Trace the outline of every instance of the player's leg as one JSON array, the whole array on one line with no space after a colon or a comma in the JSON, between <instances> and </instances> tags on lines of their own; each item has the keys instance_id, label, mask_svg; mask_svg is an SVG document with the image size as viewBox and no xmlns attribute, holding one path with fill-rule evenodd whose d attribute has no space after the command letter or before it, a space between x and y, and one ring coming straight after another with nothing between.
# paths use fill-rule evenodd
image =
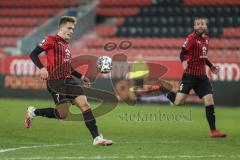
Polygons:
<instances>
[{"instance_id":1,"label":"player's leg","mask_svg":"<svg viewBox=\"0 0 240 160\"><path fill-rule=\"evenodd\" d=\"M73 101L76 106L82 110L84 120L87 127L91 133L92 137L94 138L98 136L99 136L98 129L97 124L96 126L96 121L89 104L85 95L81 95L77 97L73 100Z\"/></svg>"},{"instance_id":2,"label":"player's leg","mask_svg":"<svg viewBox=\"0 0 240 160\"><path fill-rule=\"evenodd\" d=\"M200 80L200 82L194 88L195 93L199 96L199 98L203 99L205 107L206 116L211 132L211 137L226 137L226 135L219 132L216 128L216 119L215 115L213 94L212 87L210 82L207 77L206 79Z\"/></svg>"},{"instance_id":3,"label":"player's leg","mask_svg":"<svg viewBox=\"0 0 240 160\"><path fill-rule=\"evenodd\" d=\"M208 94L203 97L206 112L206 116L211 132L211 137L215 138L216 137L224 137L222 138L226 137L226 134L220 133L221 132L217 130L216 127L215 120L216 122L216 117L214 109L214 105L213 94Z\"/></svg>"},{"instance_id":4,"label":"player's leg","mask_svg":"<svg viewBox=\"0 0 240 160\"><path fill-rule=\"evenodd\" d=\"M37 116L40 116L49 118L62 119L66 118L68 114L70 105L72 105L67 101L61 103L56 105L56 108L43 108L35 109L34 113L36 117Z\"/></svg>"},{"instance_id":5,"label":"player's leg","mask_svg":"<svg viewBox=\"0 0 240 160\"><path fill-rule=\"evenodd\" d=\"M39 108L31 107L33 106L28 107L25 118L25 127L30 129L31 123L34 117L39 116L45 117L48 118L63 119L67 117L69 108L70 107L70 103L66 101L67 102L63 102L56 105L56 108Z\"/></svg>"},{"instance_id":6,"label":"player's leg","mask_svg":"<svg viewBox=\"0 0 240 160\"><path fill-rule=\"evenodd\" d=\"M111 140L103 139L101 135L99 134L97 124L96 126L96 121L89 104L85 95L81 95L77 97L73 100L73 101L76 106L82 110L82 112L86 127L88 128L94 140L93 143L95 145L112 145L112 141Z\"/></svg>"},{"instance_id":7,"label":"player's leg","mask_svg":"<svg viewBox=\"0 0 240 160\"><path fill-rule=\"evenodd\" d=\"M56 109L55 107L51 108L36 108L32 106L29 106L26 113L25 120L25 127L28 128L32 125L31 124L32 121L35 116L40 116L49 118L53 118L58 119L65 118L65 115L70 106L69 99L66 98L66 95L55 92L49 85L48 81L47 83L47 89L48 91L51 95L56 105Z\"/></svg>"},{"instance_id":8,"label":"player's leg","mask_svg":"<svg viewBox=\"0 0 240 160\"><path fill-rule=\"evenodd\" d=\"M168 98L170 102L177 106L181 105L182 103L183 105L189 93L192 88L192 84L187 81L186 82L184 81L182 82L178 91L174 91L172 86L169 82L165 80L159 79L159 81L160 85L165 89L161 89L164 94L165 92L166 97Z\"/></svg>"},{"instance_id":9,"label":"player's leg","mask_svg":"<svg viewBox=\"0 0 240 160\"><path fill-rule=\"evenodd\" d=\"M184 104L188 95L188 94L183 93L179 92L177 92L176 97L174 101L174 105L178 106Z\"/></svg>"},{"instance_id":10,"label":"player's leg","mask_svg":"<svg viewBox=\"0 0 240 160\"><path fill-rule=\"evenodd\" d=\"M63 119L67 118L69 111L70 105L71 107L71 102L70 101L66 101L66 102L58 104L56 107L55 114L57 114L56 117L60 118L58 119Z\"/></svg>"},{"instance_id":11,"label":"player's leg","mask_svg":"<svg viewBox=\"0 0 240 160\"><path fill-rule=\"evenodd\" d=\"M213 96L212 94L208 94L204 96L203 97L204 104L205 106L206 116L209 126L211 130L216 130L215 119L216 119L215 116L214 105Z\"/></svg>"},{"instance_id":12,"label":"player's leg","mask_svg":"<svg viewBox=\"0 0 240 160\"><path fill-rule=\"evenodd\" d=\"M133 85L136 90L143 89L144 83L144 82L143 78L135 78L137 79L133 79L133 83L135 83ZM135 92L136 100L139 101L140 101L141 94L138 94L138 92Z\"/></svg>"}]
</instances>

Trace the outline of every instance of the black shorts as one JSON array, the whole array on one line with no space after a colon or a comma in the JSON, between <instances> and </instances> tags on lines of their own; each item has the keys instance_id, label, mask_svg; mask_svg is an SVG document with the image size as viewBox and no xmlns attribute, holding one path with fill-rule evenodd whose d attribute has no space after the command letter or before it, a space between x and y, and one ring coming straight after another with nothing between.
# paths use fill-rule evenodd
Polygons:
<instances>
[{"instance_id":1,"label":"black shorts","mask_svg":"<svg viewBox=\"0 0 240 160\"><path fill-rule=\"evenodd\" d=\"M54 100L55 104L59 104L64 102L69 101L73 104L73 100L80 95L84 95L84 92L79 82L72 78L66 78L64 79L52 80L48 80L47 83L47 89L52 96L53 100Z\"/></svg>"},{"instance_id":2,"label":"black shorts","mask_svg":"<svg viewBox=\"0 0 240 160\"><path fill-rule=\"evenodd\" d=\"M136 86L140 86L140 87L144 85L144 79L142 78L136 78L138 79L134 79L134 85Z\"/></svg>"},{"instance_id":3,"label":"black shorts","mask_svg":"<svg viewBox=\"0 0 240 160\"><path fill-rule=\"evenodd\" d=\"M179 92L186 94L190 94L189 93L192 88L196 94L197 94L200 99L206 95L209 94L213 94L213 91L212 86L207 76L200 76L200 77L187 74L183 74L182 81L179 90Z\"/></svg>"}]
</instances>

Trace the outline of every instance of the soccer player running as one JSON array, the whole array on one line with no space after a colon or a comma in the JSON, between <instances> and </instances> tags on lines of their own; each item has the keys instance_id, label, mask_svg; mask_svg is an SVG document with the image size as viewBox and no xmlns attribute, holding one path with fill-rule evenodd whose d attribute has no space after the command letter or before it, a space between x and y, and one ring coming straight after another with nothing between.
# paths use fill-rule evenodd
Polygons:
<instances>
[{"instance_id":1,"label":"soccer player running","mask_svg":"<svg viewBox=\"0 0 240 160\"><path fill-rule=\"evenodd\" d=\"M207 65L214 74L219 73L219 66L212 64L209 60L207 56L208 49L209 37L206 35L207 31L207 23L205 18L196 18L194 21L194 29L195 31L188 36L182 47L182 50L180 54L180 59L182 63L184 71L181 84L179 89L177 93L173 92L170 84L166 80L159 79L160 84L164 87L170 91L166 95L169 100L175 105L180 105L184 103L191 89L193 89L200 99L203 99L205 107L207 120L210 127L211 133L210 137L226 137L226 134L222 133L216 129L215 120L214 104L212 87L208 78L206 74L206 70L205 66Z\"/></svg>"},{"instance_id":2,"label":"soccer player running","mask_svg":"<svg viewBox=\"0 0 240 160\"><path fill-rule=\"evenodd\" d=\"M69 41L74 31L75 26L77 22L75 17L68 16L64 16L60 18L58 31L56 35L47 35L43 41L31 52L30 57L35 65L40 69L40 76L42 79L47 81L47 88L54 100L56 107L54 108L39 108L39 109L29 106L27 110L25 120L25 124L26 128L30 127L34 117L39 116L50 118L60 119L64 119L68 116L69 110L71 103L75 104L78 108L82 110L83 116L86 126L90 132L93 138L93 145L111 145L113 141L105 139L99 134L95 119L89 104L87 98L84 94L83 90L80 90L81 94L77 96L69 95L58 93L54 90L51 86L55 85L55 87L60 88L64 88L63 84L79 84L78 82L74 81L73 76L74 76L82 80L84 86L90 86L90 82L88 78L74 70L71 66L71 54L69 46ZM39 59L38 55L44 51L47 57L47 67L44 66ZM65 82L58 85L60 86L56 86L60 80L61 81Z\"/></svg>"}]
</instances>

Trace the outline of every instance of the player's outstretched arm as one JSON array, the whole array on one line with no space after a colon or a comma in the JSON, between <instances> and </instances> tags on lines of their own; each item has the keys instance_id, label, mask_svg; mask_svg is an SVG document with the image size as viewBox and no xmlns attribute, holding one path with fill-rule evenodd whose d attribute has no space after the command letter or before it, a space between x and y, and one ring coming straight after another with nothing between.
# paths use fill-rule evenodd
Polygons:
<instances>
[{"instance_id":1,"label":"player's outstretched arm","mask_svg":"<svg viewBox=\"0 0 240 160\"><path fill-rule=\"evenodd\" d=\"M34 64L40 69L44 67L44 66L41 62L38 56L44 51L41 47L38 46L31 52L30 57Z\"/></svg>"},{"instance_id":2,"label":"player's outstretched arm","mask_svg":"<svg viewBox=\"0 0 240 160\"><path fill-rule=\"evenodd\" d=\"M41 78L45 80L48 79L48 72L47 70L41 62L38 56L44 51L41 47L38 46L31 52L30 57L33 62L40 70L40 74Z\"/></svg>"}]
</instances>

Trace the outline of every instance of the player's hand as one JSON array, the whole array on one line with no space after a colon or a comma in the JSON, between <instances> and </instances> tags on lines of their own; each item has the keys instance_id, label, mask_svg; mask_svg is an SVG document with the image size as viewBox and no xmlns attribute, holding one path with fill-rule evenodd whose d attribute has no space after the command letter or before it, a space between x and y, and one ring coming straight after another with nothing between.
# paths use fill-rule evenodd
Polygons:
<instances>
[{"instance_id":1,"label":"player's hand","mask_svg":"<svg viewBox=\"0 0 240 160\"><path fill-rule=\"evenodd\" d=\"M40 75L41 79L46 80L48 79L49 75L47 69L44 67L40 69Z\"/></svg>"},{"instance_id":2,"label":"player's hand","mask_svg":"<svg viewBox=\"0 0 240 160\"><path fill-rule=\"evenodd\" d=\"M212 73L217 74L218 74L220 70L219 66L215 65L214 64L211 68Z\"/></svg>"},{"instance_id":3,"label":"player's hand","mask_svg":"<svg viewBox=\"0 0 240 160\"><path fill-rule=\"evenodd\" d=\"M84 87L90 87L91 85L91 83L89 79L83 75L81 79Z\"/></svg>"},{"instance_id":4,"label":"player's hand","mask_svg":"<svg viewBox=\"0 0 240 160\"><path fill-rule=\"evenodd\" d=\"M187 61L183 61L182 64L184 70L186 70L187 66L188 66Z\"/></svg>"}]
</instances>

